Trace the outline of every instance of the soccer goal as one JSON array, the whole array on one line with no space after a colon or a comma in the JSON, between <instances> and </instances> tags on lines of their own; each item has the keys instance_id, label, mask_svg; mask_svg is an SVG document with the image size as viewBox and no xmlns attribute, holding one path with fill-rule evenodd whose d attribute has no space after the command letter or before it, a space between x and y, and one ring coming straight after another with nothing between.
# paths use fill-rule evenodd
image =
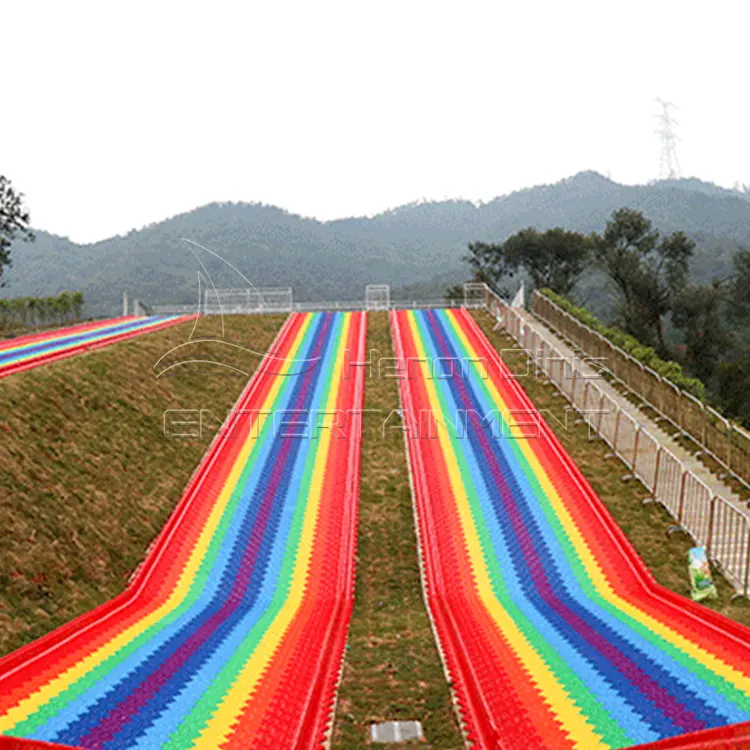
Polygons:
<instances>
[{"instance_id":1,"label":"soccer goal","mask_svg":"<svg viewBox=\"0 0 750 750\"><path fill-rule=\"evenodd\" d=\"M286 312L291 312L293 308L293 295L291 287L252 287L248 288L238 288L206 289L204 295L204 314L244 314Z\"/></svg>"},{"instance_id":2,"label":"soccer goal","mask_svg":"<svg viewBox=\"0 0 750 750\"><path fill-rule=\"evenodd\" d=\"M464 306L471 309L484 308L487 303L487 285L484 283L474 283L465 283L463 287L464 295Z\"/></svg>"},{"instance_id":3,"label":"soccer goal","mask_svg":"<svg viewBox=\"0 0 750 750\"><path fill-rule=\"evenodd\" d=\"M366 286L365 293L365 304L366 310L390 310L390 286L385 284L372 284Z\"/></svg>"}]
</instances>

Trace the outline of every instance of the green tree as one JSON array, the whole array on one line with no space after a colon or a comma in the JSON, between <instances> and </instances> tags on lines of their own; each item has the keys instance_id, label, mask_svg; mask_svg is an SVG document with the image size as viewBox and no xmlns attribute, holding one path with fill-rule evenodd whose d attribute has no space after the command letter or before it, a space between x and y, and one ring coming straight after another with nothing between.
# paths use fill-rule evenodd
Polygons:
<instances>
[{"instance_id":1,"label":"green tree","mask_svg":"<svg viewBox=\"0 0 750 750\"><path fill-rule=\"evenodd\" d=\"M38 298L27 298L26 305L29 312L30 319L30 323L32 326L37 324L38 320Z\"/></svg>"},{"instance_id":2,"label":"green tree","mask_svg":"<svg viewBox=\"0 0 750 750\"><path fill-rule=\"evenodd\" d=\"M708 385L713 381L718 365L732 349L734 342L732 334L727 325L727 305L730 293L728 281L715 279L711 284L703 285L690 284L675 298L672 314L672 321L675 327L682 331L686 348L686 363L692 374Z\"/></svg>"},{"instance_id":3,"label":"green tree","mask_svg":"<svg viewBox=\"0 0 750 750\"><path fill-rule=\"evenodd\" d=\"M72 302L71 295L67 292L61 292L57 298L57 303L59 314L63 321L67 321L72 313Z\"/></svg>"},{"instance_id":4,"label":"green tree","mask_svg":"<svg viewBox=\"0 0 750 750\"><path fill-rule=\"evenodd\" d=\"M73 313L73 315L76 320L80 320L82 313L84 302L84 297L83 292L79 291L75 291L71 293L71 298Z\"/></svg>"},{"instance_id":5,"label":"green tree","mask_svg":"<svg viewBox=\"0 0 750 750\"><path fill-rule=\"evenodd\" d=\"M647 345L655 346L662 355L668 353L664 338L664 318L671 310L676 297L684 291L689 277L688 263L695 249L695 243L682 232L677 232L662 238L649 221L639 212L626 208L614 212L603 233L594 243L596 260L615 285L619 297L615 309L618 322L624 329Z\"/></svg>"},{"instance_id":6,"label":"green tree","mask_svg":"<svg viewBox=\"0 0 750 750\"><path fill-rule=\"evenodd\" d=\"M36 309L39 317L42 323L46 323L49 315L48 298L41 298L37 298L36 303Z\"/></svg>"},{"instance_id":7,"label":"green tree","mask_svg":"<svg viewBox=\"0 0 750 750\"><path fill-rule=\"evenodd\" d=\"M45 298L45 307L50 320L53 320L56 324L60 324L60 311L59 298L55 296L50 296Z\"/></svg>"},{"instance_id":8,"label":"green tree","mask_svg":"<svg viewBox=\"0 0 750 750\"><path fill-rule=\"evenodd\" d=\"M4 270L11 265L10 247L15 238L19 236L28 241L32 241L35 237L29 228L30 216L28 211L24 204L24 196L16 191L9 180L0 174L0 286L6 285L2 280Z\"/></svg>"},{"instance_id":9,"label":"green tree","mask_svg":"<svg viewBox=\"0 0 750 750\"><path fill-rule=\"evenodd\" d=\"M592 239L579 233L557 228L542 232L529 228L510 236L503 244L491 244L476 242L469 245L469 254L465 259L477 273L496 286L506 277L512 277L521 270L526 271L536 288L549 288L558 293L566 296L570 294L586 268L589 261L593 245Z\"/></svg>"},{"instance_id":10,"label":"green tree","mask_svg":"<svg viewBox=\"0 0 750 750\"><path fill-rule=\"evenodd\" d=\"M25 325L27 321L28 313L28 309L27 302L26 298L16 298L12 300L14 307L14 311L17 319L20 323Z\"/></svg>"},{"instance_id":11,"label":"green tree","mask_svg":"<svg viewBox=\"0 0 750 750\"><path fill-rule=\"evenodd\" d=\"M750 350L746 349L732 361L721 361L717 367L717 393L720 406L725 415L739 420L746 426L750 426Z\"/></svg>"},{"instance_id":12,"label":"green tree","mask_svg":"<svg viewBox=\"0 0 750 750\"><path fill-rule=\"evenodd\" d=\"M728 315L733 324L744 332L750 332L750 250L740 250L733 258L734 271L731 288Z\"/></svg>"}]
</instances>

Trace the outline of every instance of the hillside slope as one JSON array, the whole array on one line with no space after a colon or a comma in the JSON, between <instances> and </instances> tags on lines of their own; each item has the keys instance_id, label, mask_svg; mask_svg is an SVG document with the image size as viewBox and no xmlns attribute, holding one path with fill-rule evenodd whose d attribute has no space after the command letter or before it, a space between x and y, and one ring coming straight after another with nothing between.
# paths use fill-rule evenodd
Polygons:
<instances>
[{"instance_id":1,"label":"hillside slope","mask_svg":"<svg viewBox=\"0 0 750 750\"><path fill-rule=\"evenodd\" d=\"M204 439L168 437L164 434L165 409L206 409L223 420L249 377L214 365L189 364L176 367L157 379L154 366L161 357L189 339L193 323L186 324L0 380L0 555L0 655L20 646L119 593L172 510L211 439L216 423L207 417ZM265 317L227 319L225 340L262 351L271 343L282 319ZM206 343L189 350L190 358L211 359L252 372L261 359L221 343ZM215 321L204 321L197 333L212 337ZM178 362L174 354L162 363ZM195 419L194 413L179 418Z\"/></svg>"}]
</instances>

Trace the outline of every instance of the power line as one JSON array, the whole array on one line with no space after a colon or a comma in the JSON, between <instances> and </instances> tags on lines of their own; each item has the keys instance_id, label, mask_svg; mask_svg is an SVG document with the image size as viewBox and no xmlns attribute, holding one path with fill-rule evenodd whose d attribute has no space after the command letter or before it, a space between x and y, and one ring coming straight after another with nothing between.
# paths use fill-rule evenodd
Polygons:
<instances>
[{"instance_id":1,"label":"power line","mask_svg":"<svg viewBox=\"0 0 750 750\"><path fill-rule=\"evenodd\" d=\"M658 98L654 100L661 106L661 112L655 115L659 121L660 127L655 131L661 138L660 179L677 179L681 177L681 172L677 154L676 145L680 140L676 134L675 129L679 123L673 116L673 111L678 108L672 103Z\"/></svg>"}]
</instances>

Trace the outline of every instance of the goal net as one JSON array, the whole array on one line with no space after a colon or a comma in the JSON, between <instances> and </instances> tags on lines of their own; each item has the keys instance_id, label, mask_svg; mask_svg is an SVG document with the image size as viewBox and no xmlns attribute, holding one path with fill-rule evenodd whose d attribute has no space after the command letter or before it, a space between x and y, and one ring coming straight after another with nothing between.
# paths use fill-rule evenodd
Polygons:
<instances>
[{"instance_id":1,"label":"goal net","mask_svg":"<svg viewBox=\"0 0 750 750\"><path fill-rule=\"evenodd\" d=\"M266 287L256 288L238 288L206 289L204 296L204 314L248 314L257 313L288 312L292 311L293 305L292 287Z\"/></svg>"},{"instance_id":2,"label":"goal net","mask_svg":"<svg viewBox=\"0 0 750 750\"><path fill-rule=\"evenodd\" d=\"M365 306L367 310L390 310L390 286L383 284L366 285L365 294Z\"/></svg>"}]
</instances>

